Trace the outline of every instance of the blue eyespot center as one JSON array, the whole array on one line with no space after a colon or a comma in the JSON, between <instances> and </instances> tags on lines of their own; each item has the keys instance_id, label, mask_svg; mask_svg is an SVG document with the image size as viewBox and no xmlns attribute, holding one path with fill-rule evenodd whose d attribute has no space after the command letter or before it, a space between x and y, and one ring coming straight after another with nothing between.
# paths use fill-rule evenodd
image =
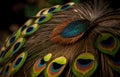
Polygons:
<instances>
[{"instance_id":1,"label":"blue eyespot center","mask_svg":"<svg viewBox=\"0 0 120 77\"><path fill-rule=\"evenodd\" d=\"M40 67L45 65L46 61L45 63L44 59L40 59L40 61L38 62L40 62L38 66L40 69Z\"/></svg>"},{"instance_id":2,"label":"blue eyespot center","mask_svg":"<svg viewBox=\"0 0 120 77\"><path fill-rule=\"evenodd\" d=\"M113 44L115 41L113 37L110 37L106 39L101 42L101 46L102 45L106 47L110 47L109 46L113 45Z\"/></svg>"},{"instance_id":3,"label":"blue eyespot center","mask_svg":"<svg viewBox=\"0 0 120 77\"><path fill-rule=\"evenodd\" d=\"M33 27L29 27L26 32L28 33L32 31L33 31L34 28Z\"/></svg>"},{"instance_id":4,"label":"blue eyespot center","mask_svg":"<svg viewBox=\"0 0 120 77\"><path fill-rule=\"evenodd\" d=\"M42 17L37 21L39 22L43 21L46 17L44 16Z\"/></svg>"},{"instance_id":5,"label":"blue eyespot center","mask_svg":"<svg viewBox=\"0 0 120 77\"><path fill-rule=\"evenodd\" d=\"M50 13L54 11L54 10L57 8L53 7L51 8L50 8L48 12Z\"/></svg>"},{"instance_id":6,"label":"blue eyespot center","mask_svg":"<svg viewBox=\"0 0 120 77\"><path fill-rule=\"evenodd\" d=\"M118 53L113 57L114 56L109 56L109 57L112 61L114 64L119 65L120 65L120 55L119 57L120 52L116 52Z\"/></svg>"},{"instance_id":7,"label":"blue eyespot center","mask_svg":"<svg viewBox=\"0 0 120 77\"><path fill-rule=\"evenodd\" d=\"M24 25L21 27L21 33L24 29L25 31L25 28L28 26Z\"/></svg>"},{"instance_id":8,"label":"blue eyespot center","mask_svg":"<svg viewBox=\"0 0 120 77\"><path fill-rule=\"evenodd\" d=\"M13 49L13 52L17 52L16 51L19 47L21 43L19 42L17 43L16 43Z\"/></svg>"},{"instance_id":9,"label":"blue eyespot center","mask_svg":"<svg viewBox=\"0 0 120 77\"><path fill-rule=\"evenodd\" d=\"M22 60L22 57L19 57L21 58L17 58L19 59L15 62L14 67L15 69L17 67Z\"/></svg>"},{"instance_id":10,"label":"blue eyespot center","mask_svg":"<svg viewBox=\"0 0 120 77\"><path fill-rule=\"evenodd\" d=\"M7 75L10 68L10 66L7 66L5 70L5 75Z\"/></svg>"},{"instance_id":11,"label":"blue eyespot center","mask_svg":"<svg viewBox=\"0 0 120 77\"><path fill-rule=\"evenodd\" d=\"M80 67L88 67L93 61L94 60L88 59L78 59L77 62Z\"/></svg>"},{"instance_id":12,"label":"blue eyespot center","mask_svg":"<svg viewBox=\"0 0 120 77\"><path fill-rule=\"evenodd\" d=\"M61 10L64 10L69 8L71 6L67 4L65 6L64 4L61 8Z\"/></svg>"},{"instance_id":13,"label":"blue eyespot center","mask_svg":"<svg viewBox=\"0 0 120 77\"><path fill-rule=\"evenodd\" d=\"M63 65L53 62L52 65L52 71L55 72L59 71L59 70Z\"/></svg>"},{"instance_id":14,"label":"blue eyespot center","mask_svg":"<svg viewBox=\"0 0 120 77\"><path fill-rule=\"evenodd\" d=\"M69 23L67 27L65 27L61 33L62 37L67 38L75 37L76 36L86 31L89 25L90 24L86 21L77 20L75 21L71 21L73 22Z\"/></svg>"},{"instance_id":15,"label":"blue eyespot center","mask_svg":"<svg viewBox=\"0 0 120 77\"><path fill-rule=\"evenodd\" d=\"M13 36L10 40L10 44L11 44L15 41L16 37L17 36Z\"/></svg>"},{"instance_id":16,"label":"blue eyespot center","mask_svg":"<svg viewBox=\"0 0 120 77\"><path fill-rule=\"evenodd\" d=\"M4 57L6 53L6 50L3 50L0 55L0 57Z\"/></svg>"}]
</instances>

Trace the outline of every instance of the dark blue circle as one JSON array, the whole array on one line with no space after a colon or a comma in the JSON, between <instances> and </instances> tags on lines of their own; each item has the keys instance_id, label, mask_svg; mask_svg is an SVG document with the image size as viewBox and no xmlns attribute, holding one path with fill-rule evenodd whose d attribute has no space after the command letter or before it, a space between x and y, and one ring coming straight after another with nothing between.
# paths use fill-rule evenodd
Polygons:
<instances>
[{"instance_id":1,"label":"dark blue circle","mask_svg":"<svg viewBox=\"0 0 120 77\"><path fill-rule=\"evenodd\" d=\"M64 10L69 8L71 6L68 4L64 5L61 7L61 10Z\"/></svg>"},{"instance_id":2,"label":"dark blue circle","mask_svg":"<svg viewBox=\"0 0 120 77\"><path fill-rule=\"evenodd\" d=\"M80 67L88 67L93 61L94 60L88 59L78 59L77 62Z\"/></svg>"},{"instance_id":3,"label":"dark blue circle","mask_svg":"<svg viewBox=\"0 0 120 77\"><path fill-rule=\"evenodd\" d=\"M33 27L29 27L26 31L28 33L32 31L33 31L34 28Z\"/></svg>"},{"instance_id":4,"label":"dark blue circle","mask_svg":"<svg viewBox=\"0 0 120 77\"><path fill-rule=\"evenodd\" d=\"M106 39L102 41L101 40L101 45L106 46L104 47L108 47L112 45L115 41L113 37L110 37Z\"/></svg>"},{"instance_id":5,"label":"dark blue circle","mask_svg":"<svg viewBox=\"0 0 120 77\"><path fill-rule=\"evenodd\" d=\"M10 66L7 66L5 70L5 75L7 75L10 68Z\"/></svg>"},{"instance_id":6,"label":"dark blue circle","mask_svg":"<svg viewBox=\"0 0 120 77\"><path fill-rule=\"evenodd\" d=\"M21 33L24 29L25 31L25 28L28 26L24 25L21 27Z\"/></svg>"},{"instance_id":7,"label":"dark blue circle","mask_svg":"<svg viewBox=\"0 0 120 77\"><path fill-rule=\"evenodd\" d=\"M53 62L52 65L52 72L56 72L64 65L59 64L55 62Z\"/></svg>"},{"instance_id":8,"label":"dark blue circle","mask_svg":"<svg viewBox=\"0 0 120 77\"><path fill-rule=\"evenodd\" d=\"M13 36L10 40L10 44L11 44L15 41L16 37L17 36Z\"/></svg>"},{"instance_id":9,"label":"dark blue circle","mask_svg":"<svg viewBox=\"0 0 120 77\"><path fill-rule=\"evenodd\" d=\"M17 52L16 51L19 47L21 43L19 42L17 43L16 43L13 49L13 52Z\"/></svg>"},{"instance_id":10,"label":"dark blue circle","mask_svg":"<svg viewBox=\"0 0 120 77\"><path fill-rule=\"evenodd\" d=\"M7 51L6 50L2 50L4 51L1 51L0 57L4 57Z\"/></svg>"},{"instance_id":11,"label":"dark blue circle","mask_svg":"<svg viewBox=\"0 0 120 77\"><path fill-rule=\"evenodd\" d=\"M17 58L19 59L15 62L14 67L15 69L17 67L22 60L22 57L19 57L21 58Z\"/></svg>"},{"instance_id":12,"label":"dark blue circle","mask_svg":"<svg viewBox=\"0 0 120 77\"><path fill-rule=\"evenodd\" d=\"M110 58L112 62L116 65L120 65L120 52L116 52L118 53L113 57L114 56L109 56L109 60Z\"/></svg>"},{"instance_id":13,"label":"dark blue circle","mask_svg":"<svg viewBox=\"0 0 120 77\"><path fill-rule=\"evenodd\" d=\"M57 7L53 7L48 10L49 13L54 12L54 11L56 8Z\"/></svg>"},{"instance_id":14,"label":"dark blue circle","mask_svg":"<svg viewBox=\"0 0 120 77\"><path fill-rule=\"evenodd\" d=\"M42 21L47 17L44 16L40 17L41 18L37 21L40 22Z\"/></svg>"},{"instance_id":15,"label":"dark blue circle","mask_svg":"<svg viewBox=\"0 0 120 77\"><path fill-rule=\"evenodd\" d=\"M38 66L39 68L45 65L46 61L45 63L44 59L40 59Z\"/></svg>"}]
</instances>

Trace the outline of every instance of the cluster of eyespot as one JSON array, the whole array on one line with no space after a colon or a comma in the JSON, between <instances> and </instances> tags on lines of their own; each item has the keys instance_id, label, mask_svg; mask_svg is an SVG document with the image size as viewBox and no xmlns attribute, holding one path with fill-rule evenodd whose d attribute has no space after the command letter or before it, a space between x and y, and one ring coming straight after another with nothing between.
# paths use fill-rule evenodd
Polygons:
<instances>
[{"instance_id":1,"label":"cluster of eyespot","mask_svg":"<svg viewBox=\"0 0 120 77\"><path fill-rule=\"evenodd\" d=\"M21 66L22 67L26 60L29 54L28 55L28 51L25 51L21 52L20 50L25 44L28 38L33 34L40 28L41 24L46 22L50 20L55 12L63 11L70 8L70 7L74 5L73 1L64 5L57 5L50 8L46 8L41 10L33 17L26 22L19 30L6 40L5 44L4 45L1 50L0 55L0 64L2 64L0 68L0 77L7 77L14 76L15 73L20 70ZM89 21L83 20L74 20L70 19L72 20L67 20L63 25L63 23L58 26L54 28L50 38L51 41L63 44L69 44L74 43L80 39L84 35L88 28L90 24ZM53 60L53 55L52 53L48 53L45 55L41 57L43 58L38 58L34 63L32 67L31 66L30 75L32 77L36 77L40 76L41 72L46 77L58 77L63 71L67 65L68 61L66 57L65 56L61 56L54 59ZM120 41L117 36L114 35L108 32L104 32L97 36L94 43L95 48L103 54L104 54L111 57L106 60L108 60L107 63L115 70L119 72L120 72L120 63L118 59L118 61L113 58L119 50L120 48ZM96 70L99 64L96 58L92 53L86 52L84 53L78 54L74 61L73 60L71 67L72 73L77 77L90 77ZM10 60L8 63L7 61L17 52L21 53L13 60ZM112 55L112 60L111 58Z\"/></svg>"},{"instance_id":2,"label":"cluster of eyespot","mask_svg":"<svg viewBox=\"0 0 120 77\"><path fill-rule=\"evenodd\" d=\"M37 15L30 19L16 32L11 37L8 38L5 43L4 46L1 48L1 51L0 51L0 65L3 67L0 67L0 77L10 77L10 76L13 76L22 66L24 64L25 60L26 60L28 53L27 51L24 51L22 52L16 57L16 59L11 62L7 62L9 58L12 57L15 53L17 53L24 45L25 44L28 37L30 36L33 34L40 28L40 24L44 23L50 20L55 12L63 11L63 10L69 9L72 6L75 4L73 2L71 2L64 5L57 5L50 8L46 8L41 10L36 14ZM40 73L40 70L42 71L44 69L44 67L42 67L44 65L45 62L41 59L41 61L43 61L41 64L39 64L39 67L43 69L40 69L40 70L38 69L36 70L36 68L32 69L35 70L35 71L33 71L33 73L31 74L33 76L34 75L34 72L35 72L35 76L37 76ZM45 59L45 61L48 61L50 57L48 56L47 59ZM39 73L36 74L36 71L38 71L39 70ZM62 59L66 59L64 57L61 57ZM56 62L57 59L56 60L54 60ZM59 60L59 57L58 60ZM34 66L34 67L36 67ZM61 60L61 59L60 59ZM7 63L7 64L6 64ZM5 64L5 65L4 64ZM53 68L53 67L52 67Z\"/></svg>"}]
</instances>

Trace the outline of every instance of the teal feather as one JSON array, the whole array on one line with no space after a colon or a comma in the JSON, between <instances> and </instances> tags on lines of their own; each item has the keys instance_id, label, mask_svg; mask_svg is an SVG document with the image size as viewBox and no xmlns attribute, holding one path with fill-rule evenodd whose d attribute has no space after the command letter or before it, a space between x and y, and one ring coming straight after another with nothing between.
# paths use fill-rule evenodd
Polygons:
<instances>
[{"instance_id":1,"label":"teal feather","mask_svg":"<svg viewBox=\"0 0 120 77\"><path fill-rule=\"evenodd\" d=\"M87 22L88 21L84 21L76 20L78 21L74 21L70 23L69 24L61 33L61 36L65 38L69 38L74 37L84 32L84 30L85 32L89 25Z\"/></svg>"}]
</instances>

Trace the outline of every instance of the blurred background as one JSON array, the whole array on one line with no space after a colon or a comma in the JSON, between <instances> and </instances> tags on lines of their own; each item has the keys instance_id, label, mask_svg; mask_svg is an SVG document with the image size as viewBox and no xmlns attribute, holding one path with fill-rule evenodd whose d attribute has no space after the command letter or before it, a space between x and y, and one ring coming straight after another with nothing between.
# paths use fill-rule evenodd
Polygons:
<instances>
[{"instance_id":1,"label":"blurred background","mask_svg":"<svg viewBox=\"0 0 120 77\"><path fill-rule=\"evenodd\" d=\"M39 10L46 7L50 7L57 4L64 4L68 2L73 1L79 3L77 2L86 1L84 0L0 0L0 48L3 43L6 37L7 37L17 30L20 26L22 26L27 19L29 19L29 17L34 16L38 10ZM115 9L120 8L119 1L120 0L110 0L112 4L111 3L111 7L113 7Z\"/></svg>"}]
</instances>

